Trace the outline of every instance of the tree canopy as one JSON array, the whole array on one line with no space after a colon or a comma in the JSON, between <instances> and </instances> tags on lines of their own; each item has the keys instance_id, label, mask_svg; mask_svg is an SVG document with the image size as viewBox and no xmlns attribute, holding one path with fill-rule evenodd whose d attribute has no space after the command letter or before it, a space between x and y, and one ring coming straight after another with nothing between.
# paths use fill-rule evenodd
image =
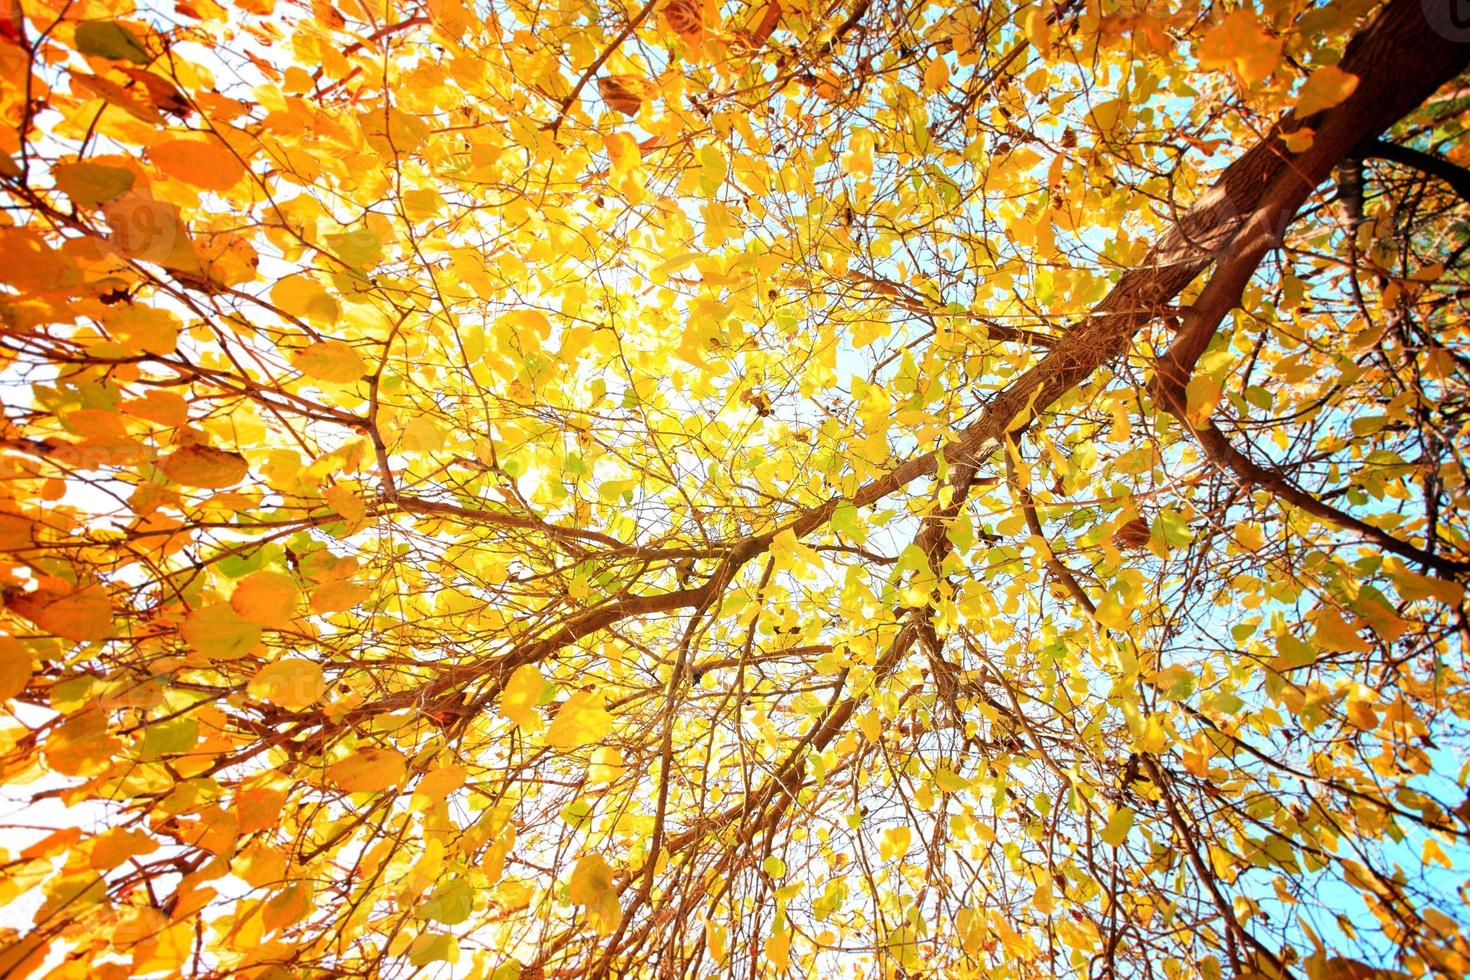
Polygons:
<instances>
[{"instance_id":1,"label":"tree canopy","mask_svg":"<svg viewBox=\"0 0 1470 980\"><path fill-rule=\"evenodd\" d=\"M475 976L1411 977L1470 973L1470 631L1463 586L1470 573L1470 29L1458 0L986 0L667 0L542 3L497 0L13 0L0 10L0 779L0 973L9 976Z\"/></svg>"}]
</instances>

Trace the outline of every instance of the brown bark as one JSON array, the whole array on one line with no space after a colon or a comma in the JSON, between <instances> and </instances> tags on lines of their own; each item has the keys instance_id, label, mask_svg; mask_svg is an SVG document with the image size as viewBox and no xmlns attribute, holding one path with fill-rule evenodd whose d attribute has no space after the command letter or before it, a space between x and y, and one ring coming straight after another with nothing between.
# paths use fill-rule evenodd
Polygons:
<instances>
[{"instance_id":1,"label":"brown bark","mask_svg":"<svg viewBox=\"0 0 1470 980\"><path fill-rule=\"evenodd\" d=\"M1174 341L1156 364L1154 388L1162 407L1190 426L1210 459L1243 482L1264 488L1287 502L1337 526L1356 531L1384 549L1446 574L1464 572L1470 564L1442 558L1323 503L1289 482L1284 475L1254 463L1208 421L1192 423L1187 419L1187 386L1194 369L1227 314L1239 303L1243 292L1266 254L1280 243L1284 231L1307 197L1344 160L1361 154L1399 116L1418 105L1470 64L1470 45L1455 42L1434 30L1424 16L1425 7L1446 6L1455 0L1393 0L1350 44L1339 67L1359 77L1358 89L1342 104L1301 121L1288 115L1231 170L1265 151L1278 163L1255 174L1256 193L1247 201L1241 197L1240 217L1208 283L1185 313ZM1287 155L1275 136L1304 128L1313 130L1312 145L1300 154Z\"/></svg>"}]
</instances>

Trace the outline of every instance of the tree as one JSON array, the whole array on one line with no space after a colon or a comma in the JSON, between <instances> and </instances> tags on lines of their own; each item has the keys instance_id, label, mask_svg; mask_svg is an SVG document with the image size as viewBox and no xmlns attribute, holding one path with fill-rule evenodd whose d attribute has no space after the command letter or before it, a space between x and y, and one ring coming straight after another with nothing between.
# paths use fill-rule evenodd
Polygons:
<instances>
[{"instance_id":1,"label":"tree","mask_svg":"<svg viewBox=\"0 0 1470 980\"><path fill-rule=\"evenodd\" d=\"M0 283L0 596L0 741L7 798L31 806L2 841L5 975L869 976L1458 976L1470 971L1462 877L1470 866L1467 435L1470 431L1469 31L1454 0L1303 2L756 3L179 0L172 10L117 0L21 0L0 19Z\"/></svg>"}]
</instances>

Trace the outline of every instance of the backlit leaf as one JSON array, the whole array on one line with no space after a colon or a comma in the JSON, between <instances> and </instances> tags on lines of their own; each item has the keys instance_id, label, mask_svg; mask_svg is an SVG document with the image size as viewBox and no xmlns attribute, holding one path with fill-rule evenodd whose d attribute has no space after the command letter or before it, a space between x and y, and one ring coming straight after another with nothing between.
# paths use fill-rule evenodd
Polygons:
<instances>
[{"instance_id":1,"label":"backlit leaf","mask_svg":"<svg viewBox=\"0 0 1470 980\"><path fill-rule=\"evenodd\" d=\"M335 384L345 384L357 380L367 373L367 365L352 347L340 341L328 340L315 343L301 351L293 360L297 368L314 379Z\"/></svg>"},{"instance_id":2,"label":"backlit leaf","mask_svg":"<svg viewBox=\"0 0 1470 980\"><path fill-rule=\"evenodd\" d=\"M160 460L159 467L171 482L193 487L209 489L220 489L233 486L245 478L249 467L243 456L237 453L206 446L184 446Z\"/></svg>"},{"instance_id":3,"label":"backlit leaf","mask_svg":"<svg viewBox=\"0 0 1470 980\"><path fill-rule=\"evenodd\" d=\"M558 748L573 748L593 743L605 737L612 730L612 716L604 709L602 695L581 691L572 693L555 714L545 735L546 745Z\"/></svg>"},{"instance_id":4,"label":"backlit leaf","mask_svg":"<svg viewBox=\"0 0 1470 980\"><path fill-rule=\"evenodd\" d=\"M301 709L320 702L325 694L325 681L321 668L313 662L296 658L291 658L268 664L260 669L250 681L248 689L252 696L290 709Z\"/></svg>"},{"instance_id":5,"label":"backlit leaf","mask_svg":"<svg viewBox=\"0 0 1470 980\"><path fill-rule=\"evenodd\" d=\"M352 793L381 791L397 785L403 780L406 772L406 761L396 750L371 747L361 748L355 753L327 767L327 775L332 782L345 791Z\"/></svg>"},{"instance_id":6,"label":"backlit leaf","mask_svg":"<svg viewBox=\"0 0 1470 980\"><path fill-rule=\"evenodd\" d=\"M222 192L230 189L245 175L245 168L233 152L218 141L186 139L176 139L154 144L148 148L148 159L166 174L204 190Z\"/></svg>"},{"instance_id":7,"label":"backlit leaf","mask_svg":"<svg viewBox=\"0 0 1470 980\"><path fill-rule=\"evenodd\" d=\"M534 730L540 728L541 718L538 709L547 685L539 670L531 663L516 668L507 681L500 698L500 711L519 728Z\"/></svg>"},{"instance_id":8,"label":"backlit leaf","mask_svg":"<svg viewBox=\"0 0 1470 980\"><path fill-rule=\"evenodd\" d=\"M1357 76L1343 71L1339 67L1329 65L1318 69L1312 73L1302 87L1294 111L1298 117L1305 117L1337 105L1347 99L1358 88L1359 80Z\"/></svg>"},{"instance_id":9,"label":"backlit leaf","mask_svg":"<svg viewBox=\"0 0 1470 980\"><path fill-rule=\"evenodd\" d=\"M294 579L287 574L262 569L240 580L231 596L230 606L245 620L274 628L288 628L295 616L301 599L301 593Z\"/></svg>"},{"instance_id":10,"label":"backlit leaf","mask_svg":"<svg viewBox=\"0 0 1470 980\"><path fill-rule=\"evenodd\" d=\"M215 603L191 612L180 628L180 632L186 642L196 651L208 658L218 660L233 660L242 657L252 649L261 637L261 627L239 615L229 604Z\"/></svg>"}]
</instances>

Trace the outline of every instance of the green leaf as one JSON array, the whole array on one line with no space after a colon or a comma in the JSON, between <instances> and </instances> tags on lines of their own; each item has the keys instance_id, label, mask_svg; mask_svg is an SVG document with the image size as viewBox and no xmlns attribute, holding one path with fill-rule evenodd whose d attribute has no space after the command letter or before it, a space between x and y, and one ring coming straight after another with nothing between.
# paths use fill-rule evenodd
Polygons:
<instances>
[{"instance_id":1,"label":"green leaf","mask_svg":"<svg viewBox=\"0 0 1470 980\"><path fill-rule=\"evenodd\" d=\"M135 176L132 171L124 168L82 162L58 165L54 171L57 187L67 195L76 206L87 208L96 207L123 195L133 187Z\"/></svg>"},{"instance_id":2,"label":"green leaf","mask_svg":"<svg viewBox=\"0 0 1470 980\"><path fill-rule=\"evenodd\" d=\"M1300 667L1314 663L1317 658L1317 648L1311 644L1289 633L1284 633L1276 638L1276 648L1278 653L1287 664L1292 667Z\"/></svg>"},{"instance_id":3,"label":"green leaf","mask_svg":"<svg viewBox=\"0 0 1470 980\"><path fill-rule=\"evenodd\" d=\"M245 656L261 637L261 627L244 619L226 603L215 603L191 612L180 627L182 638L195 650L212 660L233 660Z\"/></svg>"},{"instance_id":4,"label":"green leaf","mask_svg":"<svg viewBox=\"0 0 1470 980\"><path fill-rule=\"evenodd\" d=\"M1186 518L1181 514L1171 509L1165 508L1160 511L1155 519L1154 530L1170 548L1178 548L1187 545L1193 537Z\"/></svg>"},{"instance_id":5,"label":"green leaf","mask_svg":"<svg viewBox=\"0 0 1470 980\"><path fill-rule=\"evenodd\" d=\"M427 919L449 925L457 925L467 920L472 913L474 902L474 890L466 879L456 877L440 885L431 898L420 904L414 914L419 918Z\"/></svg>"},{"instance_id":6,"label":"green leaf","mask_svg":"<svg viewBox=\"0 0 1470 980\"><path fill-rule=\"evenodd\" d=\"M1237 695L1227 692L1221 692L1210 696L1207 700L1207 707L1225 714L1235 714L1244 707L1245 701Z\"/></svg>"},{"instance_id":7,"label":"green leaf","mask_svg":"<svg viewBox=\"0 0 1470 980\"><path fill-rule=\"evenodd\" d=\"M946 767L942 767L935 772L935 782L942 792L951 793L960 792L970 787L970 781L963 776L958 774Z\"/></svg>"},{"instance_id":8,"label":"green leaf","mask_svg":"<svg viewBox=\"0 0 1470 980\"><path fill-rule=\"evenodd\" d=\"M349 266L359 269L365 269L376 264L382 255L382 244L376 235L365 227L344 233L326 235L326 241L333 253Z\"/></svg>"},{"instance_id":9,"label":"green leaf","mask_svg":"<svg viewBox=\"0 0 1470 980\"><path fill-rule=\"evenodd\" d=\"M114 60L124 60L139 64L148 64L150 56L140 41L131 31L114 21L91 21L79 24L74 35L77 49L84 54Z\"/></svg>"},{"instance_id":10,"label":"green leaf","mask_svg":"<svg viewBox=\"0 0 1470 980\"><path fill-rule=\"evenodd\" d=\"M180 717L165 722L149 725L144 731L141 753L142 758L149 761L156 760L164 756L178 754L192 749L198 742L198 724L195 719L188 717Z\"/></svg>"}]
</instances>

